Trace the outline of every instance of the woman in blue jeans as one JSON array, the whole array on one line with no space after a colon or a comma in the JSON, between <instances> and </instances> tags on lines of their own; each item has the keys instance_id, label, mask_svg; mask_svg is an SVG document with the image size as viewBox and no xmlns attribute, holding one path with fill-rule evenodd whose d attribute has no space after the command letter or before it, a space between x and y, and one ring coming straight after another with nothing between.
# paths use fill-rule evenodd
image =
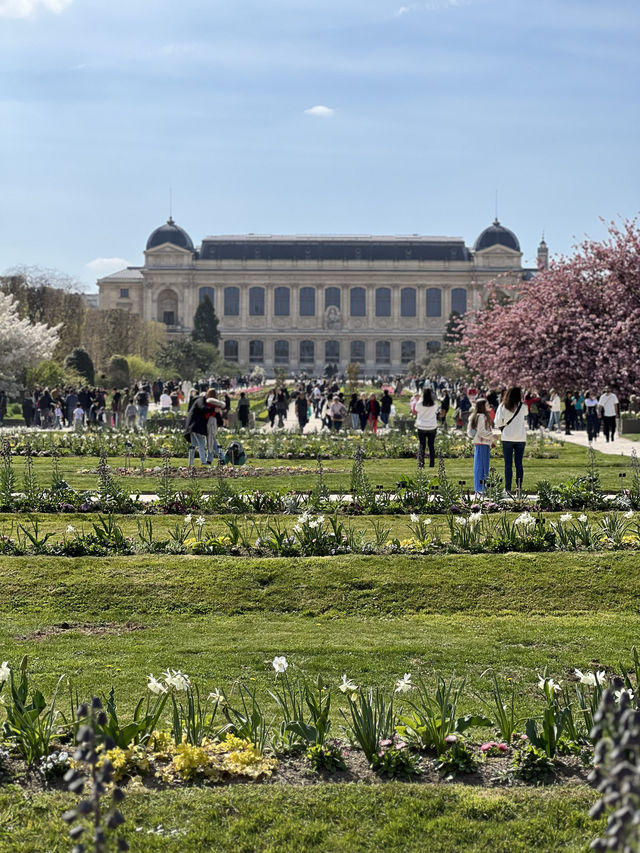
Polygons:
<instances>
[{"instance_id":1,"label":"woman in blue jeans","mask_svg":"<svg viewBox=\"0 0 640 853\"><path fill-rule=\"evenodd\" d=\"M521 492L523 481L523 459L527 438L527 426L526 422L527 408L522 399L522 393L520 387L513 386L506 391L496 413L494 426L500 429L502 434L502 446L504 462L505 489L510 495L512 488L513 468L515 464L516 490Z\"/></svg>"},{"instance_id":2,"label":"woman in blue jeans","mask_svg":"<svg viewBox=\"0 0 640 853\"><path fill-rule=\"evenodd\" d=\"M490 451L494 445L492 428L486 399L480 397L476 402L475 408L471 417L468 422L467 435L473 439L474 445L474 489L477 494L485 493L489 473Z\"/></svg>"}]
</instances>

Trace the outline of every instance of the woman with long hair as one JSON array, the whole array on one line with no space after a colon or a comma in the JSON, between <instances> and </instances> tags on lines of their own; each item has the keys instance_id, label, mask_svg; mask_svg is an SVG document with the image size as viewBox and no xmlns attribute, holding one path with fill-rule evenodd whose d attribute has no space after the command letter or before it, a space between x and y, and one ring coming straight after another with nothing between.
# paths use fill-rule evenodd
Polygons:
<instances>
[{"instance_id":1,"label":"woman with long hair","mask_svg":"<svg viewBox=\"0 0 640 853\"><path fill-rule=\"evenodd\" d=\"M509 495L512 487L513 465L515 462L516 489L519 493L522 489L523 477L523 459L527 438L527 406L523 403L521 388L514 386L505 391L501 402L497 410L493 426L501 429L504 465L505 489Z\"/></svg>"},{"instance_id":2,"label":"woman with long hair","mask_svg":"<svg viewBox=\"0 0 640 853\"><path fill-rule=\"evenodd\" d=\"M417 397L411 407L416 417L416 427L419 441L418 468L424 468L425 453L427 442L429 450L429 467L433 468L435 464L435 438L437 429L438 405L434 399L430 388L425 387L421 397Z\"/></svg>"},{"instance_id":3,"label":"woman with long hair","mask_svg":"<svg viewBox=\"0 0 640 853\"><path fill-rule=\"evenodd\" d=\"M490 449L494 444L487 400L483 398L478 398L468 424L467 433L469 437L473 439L474 447L474 489L477 494L485 493L489 473Z\"/></svg>"}]
</instances>

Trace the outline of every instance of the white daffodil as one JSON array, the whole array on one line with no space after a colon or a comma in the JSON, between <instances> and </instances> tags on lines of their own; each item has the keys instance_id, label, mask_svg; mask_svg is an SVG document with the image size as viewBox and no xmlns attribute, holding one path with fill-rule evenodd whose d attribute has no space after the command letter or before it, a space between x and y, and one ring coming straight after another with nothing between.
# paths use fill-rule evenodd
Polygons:
<instances>
[{"instance_id":1,"label":"white daffodil","mask_svg":"<svg viewBox=\"0 0 640 853\"><path fill-rule=\"evenodd\" d=\"M623 515L624 518L628 519L632 518L634 514L633 510L626 511Z\"/></svg>"},{"instance_id":2,"label":"white daffodil","mask_svg":"<svg viewBox=\"0 0 640 853\"><path fill-rule=\"evenodd\" d=\"M630 701L633 701L634 697L634 693L633 690L626 689L622 688L624 689L614 691L614 696L615 700L619 703L623 697L623 693L627 695Z\"/></svg>"},{"instance_id":3,"label":"white daffodil","mask_svg":"<svg viewBox=\"0 0 640 853\"><path fill-rule=\"evenodd\" d=\"M167 692L167 687L164 685L153 676L153 674L149 674L147 677L148 681L147 686L150 691L155 694L162 694Z\"/></svg>"},{"instance_id":4,"label":"white daffodil","mask_svg":"<svg viewBox=\"0 0 640 853\"><path fill-rule=\"evenodd\" d=\"M175 690L179 692L185 692L190 686L190 681L188 676L179 670L168 670L164 672L165 682L168 687L174 687Z\"/></svg>"},{"instance_id":5,"label":"white daffodil","mask_svg":"<svg viewBox=\"0 0 640 853\"><path fill-rule=\"evenodd\" d=\"M275 656L272 662L272 665L277 675L285 673L288 667L288 663L285 656Z\"/></svg>"},{"instance_id":6,"label":"white daffodil","mask_svg":"<svg viewBox=\"0 0 640 853\"><path fill-rule=\"evenodd\" d=\"M582 514L578 516L578 521L579 521L583 523L587 522L588 518L586 514L582 513Z\"/></svg>"},{"instance_id":7,"label":"white daffodil","mask_svg":"<svg viewBox=\"0 0 640 853\"><path fill-rule=\"evenodd\" d=\"M413 523L418 523L419 521L420 520L418 515L416 514L411 514L410 517L410 521Z\"/></svg>"},{"instance_id":8,"label":"white daffodil","mask_svg":"<svg viewBox=\"0 0 640 853\"><path fill-rule=\"evenodd\" d=\"M561 690L561 682L556 682L551 678L546 678L542 676L538 676L539 680L538 683L538 687L542 690L546 692L547 687L557 693Z\"/></svg>"},{"instance_id":9,"label":"white daffodil","mask_svg":"<svg viewBox=\"0 0 640 853\"><path fill-rule=\"evenodd\" d=\"M9 680L10 676L11 670L8 664L8 661L4 661L0 667L0 685L4 684L5 682Z\"/></svg>"},{"instance_id":10,"label":"white daffodil","mask_svg":"<svg viewBox=\"0 0 640 853\"><path fill-rule=\"evenodd\" d=\"M214 691L210 692L208 698L217 703L224 702L225 696L217 687Z\"/></svg>"},{"instance_id":11,"label":"white daffodil","mask_svg":"<svg viewBox=\"0 0 640 853\"><path fill-rule=\"evenodd\" d=\"M560 516L560 521L564 523L565 523L572 520L572 516L573 517L571 513L565 513Z\"/></svg>"},{"instance_id":12,"label":"white daffodil","mask_svg":"<svg viewBox=\"0 0 640 853\"><path fill-rule=\"evenodd\" d=\"M70 524L69 524L66 529L66 533L74 533L76 529L75 527Z\"/></svg>"},{"instance_id":13,"label":"white daffodil","mask_svg":"<svg viewBox=\"0 0 640 853\"><path fill-rule=\"evenodd\" d=\"M394 692L398 693L402 693L409 692L414 686L411 680L411 673L405 673L403 677L396 682L395 688Z\"/></svg>"},{"instance_id":14,"label":"white daffodil","mask_svg":"<svg viewBox=\"0 0 640 853\"><path fill-rule=\"evenodd\" d=\"M529 513L525 511L518 516L515 520L514 523L518 525L526 526L527 527L535 525L535 520L534 516Z\"/></svg>"},{"instance_id":15,"label":"white daffodil","mask_svg":"<svg viewBox=\"0 0 640 853\"><path fill-rule=\"evenodd\" d=\"M205 523L205 518L202 516L198 516L198 517L195 522L195 523L198 527L202 527Z\"/></svg>"},{"instance_id":16,"label":"white daffodil","mask_svg":"<svg viewBox=\"0 0 640 853\"><path fill-rule=\"evenodd\" d=\"M472 525L476 524L480 522L482 518L482 514L480 511L473 513L469 516L469 524L473 524Z\"/></svg>"},{"instance_id":17,"label":"white daffodil","mask_svg":"<svg viewBox=\"0 0 640 853\"><path fill-rule=\"evenodd\" d=\"M347 678L347 674L343 674L341 682L338 686L342 693L352 692L358 689L358 685L354 682Z\"/></svg>"},{"instance_id":18,"label":"white daffodil","mask_svg":"<svg viewBox=\"0 0 640 853\"><path fill-rule=\"evenodd\" d=\"M461 526L466 526L467 522L467 518L463 516L459 516L455 517L455 523Z\"/></svg>"},{"instance_id":19,"label":"white daffodil","mask_svg":"<svg viewBox=\"0 0 640 853\"><path fill-rule=\"evenodd\" d=\"M184 518L184 523L186 524L190 524L192 521L192 516L191 514L187 514Z\"/></svg>"}]
</instances>

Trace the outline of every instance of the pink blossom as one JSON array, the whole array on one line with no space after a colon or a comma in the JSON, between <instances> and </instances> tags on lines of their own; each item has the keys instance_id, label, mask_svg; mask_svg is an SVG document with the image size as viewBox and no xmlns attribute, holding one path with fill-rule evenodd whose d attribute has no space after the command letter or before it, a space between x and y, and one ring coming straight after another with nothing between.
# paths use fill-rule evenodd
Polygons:
<instances>
[{"instance_id":1,"label":"pink blossom","mask_svg":"<svg viewBox=\"0 0 640 853\"><path fill-rule=\"evenodd\" d=\"M451 744L455 743L458 741L458 737L455 735L449 735L445 737L445 742Z\"/></svg>"}]
</instances>

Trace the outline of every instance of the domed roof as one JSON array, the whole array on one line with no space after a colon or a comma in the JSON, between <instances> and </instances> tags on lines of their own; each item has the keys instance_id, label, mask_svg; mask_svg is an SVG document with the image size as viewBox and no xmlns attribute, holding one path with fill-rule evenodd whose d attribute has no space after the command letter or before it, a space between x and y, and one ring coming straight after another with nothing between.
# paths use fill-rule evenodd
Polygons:
<instances>
[{"instance_id":1,"label":"domed roof","mask_svg":"<svg viewBox=\"0 0 640 853\"><path fill-rule=\"evenodd\" d=\"M147 250L161 245L165 243L169 243L190 251L194 251L194 246L192 240L185 230L176 225L171 215L166 223L155 229L149 237L146 246Z\"/></svg>"},{"instance_id":2,"label":"domed roof","mask_svg":"<svg viewBox=\"0 0 640 853\"><path fill-rule=\"evenodd\" d=\"M477 252L495 245L500 245L506 247L515 251L520 252L520 245L518 240L514 233L500 224L499 220L496 218L492 225L483 230L475 242L474 249Z\"/></svg>"}]
</instances>

